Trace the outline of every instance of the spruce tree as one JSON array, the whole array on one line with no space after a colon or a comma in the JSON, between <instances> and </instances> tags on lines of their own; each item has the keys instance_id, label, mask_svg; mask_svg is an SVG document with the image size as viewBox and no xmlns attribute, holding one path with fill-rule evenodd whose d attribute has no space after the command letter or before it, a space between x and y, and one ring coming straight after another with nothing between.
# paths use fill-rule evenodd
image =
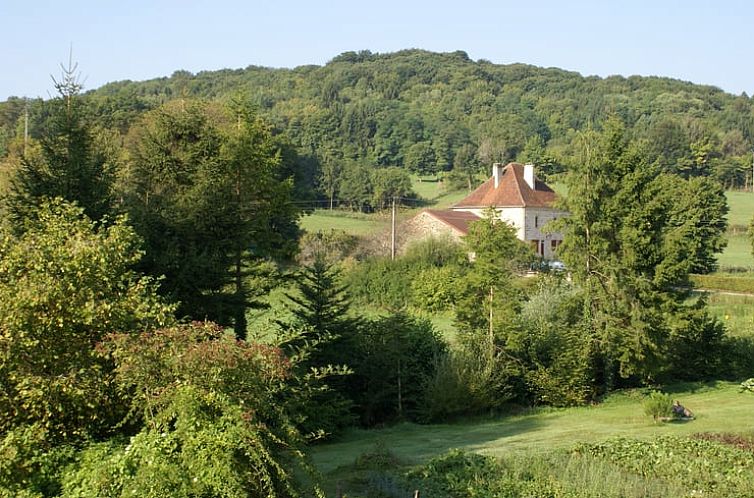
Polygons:
<instances>
[{"instance_id":1,"label":"spruce tree","mask_svg":"<svg viewBox=\"0 0 754 498\"><path fill-rule=\"evenodd\" d=\"M92 130L85 116L83 105L79 94L82 88L77 72L77 65L70 61L67 67L61 65L62 75L59 81L53 79L58 96L47 103L49 114L42 130L40 139L41 153L39 157L23 156L20 168L12 179L8 205L12 219L17 227L21 228L25 221L44 199L59 197L78 204L91 219L99 220L111 211L114 173L106 156L96 146Z\"/></svg>"},{"instance_id":2,"label":"spruce tree","mask_svg":"<svg viewBox=\"0 0 754 498\"><path fill-rule=\"evenodd\" d=\"M326 262L321 256L316 258L312 264L303 268L297 275L295 291L286 294L289 304L288 308L294 319L288 322L278 322L284 328L298 328L304 331L302 335L290 342L288 346L292 348L311 347L308 365L318 367L348 364L349 350L360 325L359 320L349 316L350 303L346 293L346 289L339 281L339 272L336 266Z\"/></svg>"}]
</instances>

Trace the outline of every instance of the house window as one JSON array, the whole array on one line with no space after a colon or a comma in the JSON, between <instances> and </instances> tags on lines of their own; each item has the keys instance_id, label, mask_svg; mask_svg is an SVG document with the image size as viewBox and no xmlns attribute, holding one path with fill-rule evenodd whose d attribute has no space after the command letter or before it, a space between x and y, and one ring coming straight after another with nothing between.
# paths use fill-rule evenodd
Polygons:
<instances>
[{"instance_id":1,"label":"house window","mask_svg":"<svg viewBox=\"0 0 754 498\"><path fill-rule=\"evenodd\" d=\"M531 244L532 249L536 252L539 253L540 241L535 239L530 242Z\"/></svg>"},{"instance_id":2,"label":"house window","mask_svg":"<svg viewBox=\"0 0 754 498\"><path fill-rule=\"evenodd\" d=\"M536 229L539 225L538 224L538 216L535 216L534 219L534 225Z\"/></svg>"}]
</instances>

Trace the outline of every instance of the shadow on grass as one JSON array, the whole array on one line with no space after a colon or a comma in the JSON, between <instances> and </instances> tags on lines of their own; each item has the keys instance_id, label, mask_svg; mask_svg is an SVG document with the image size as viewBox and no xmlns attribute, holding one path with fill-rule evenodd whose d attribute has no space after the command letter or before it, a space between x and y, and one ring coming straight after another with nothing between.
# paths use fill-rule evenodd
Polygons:
<instances>
[{"instance_id":1,"label":"shadow on grass","mask_svg":"<svg viewBox=\"0 0 754 498\"><path fill-rule=\"evenodd\" d=\"M378 445L384 447L408 465L415 465L455 448L469 451L490 446L491 442L514 437L539 429L544 425L542 417L532 416L524 416L471 424L467 423L436 425L420 425L405 423L383 429L363 430L350 430L335 442L315 447L312 452L313 461L318 469L326 474L340 467L352 465L359 456Z\"/></svg>"},{"instance_id":2,"label":"shadow on grass","mask_svg":"<svg viewBox=\"0 0 754 498\"><path fill-rule=\"evenodd\" d=\"M683 382L670 384L663 386L662 391L671 395L681 393L685 395L702 393L703 392L715 390L719 389L723 382L716 380L712 381L705 381Z\"/></svg>"}]
</instances>

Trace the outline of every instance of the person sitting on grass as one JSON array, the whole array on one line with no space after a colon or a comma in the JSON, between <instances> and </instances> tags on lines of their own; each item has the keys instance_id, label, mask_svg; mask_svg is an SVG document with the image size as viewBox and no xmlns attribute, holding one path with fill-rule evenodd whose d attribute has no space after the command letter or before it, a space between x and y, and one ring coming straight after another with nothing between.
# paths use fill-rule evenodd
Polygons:
<instances>
[{"instance_id":1,"label":"person sitting on grass","mask_svg":"<svg viewBox=\"0 0 754 498\"><path fill-rule=\"evenodd\" d=\"M693 413L687 408L680 404L678 400L674 400L673 403L672 409L674 417L679 418L685 418L689 419L694 418Z\"/></svg>"}]
</instances>

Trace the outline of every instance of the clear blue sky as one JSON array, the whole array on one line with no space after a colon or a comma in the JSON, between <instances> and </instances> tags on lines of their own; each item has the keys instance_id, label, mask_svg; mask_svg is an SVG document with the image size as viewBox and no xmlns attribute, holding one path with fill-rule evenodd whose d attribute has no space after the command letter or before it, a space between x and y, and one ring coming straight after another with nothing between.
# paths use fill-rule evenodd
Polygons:
<instances>
[{"instance_id":1,"label":"clear blue sky","mask_svg":"<svg viewBox=\"0 0 754 498\"><path fill-rule=\"evenodd\" d=\"M577 71L585 75L660 75L716 86L733 93L754 93L754 2L743 0L630 1L528 0L403 1L387 0L372 2L345 1L225 0L202 1L186 0L98 0L0 0L0 101L10 96L47 96L52 86L49 74L59 74L59 63L67 60L70 43L88 90L121 79L140 80L169 75L177 69L196 71L257 65L280 67L325 63L343 51L368 49L374 52L389 52L407 48L421 48L434 51L465 50L472 59L486 59L496 63L520 62Z\"/></svg>"}]
</instances>

